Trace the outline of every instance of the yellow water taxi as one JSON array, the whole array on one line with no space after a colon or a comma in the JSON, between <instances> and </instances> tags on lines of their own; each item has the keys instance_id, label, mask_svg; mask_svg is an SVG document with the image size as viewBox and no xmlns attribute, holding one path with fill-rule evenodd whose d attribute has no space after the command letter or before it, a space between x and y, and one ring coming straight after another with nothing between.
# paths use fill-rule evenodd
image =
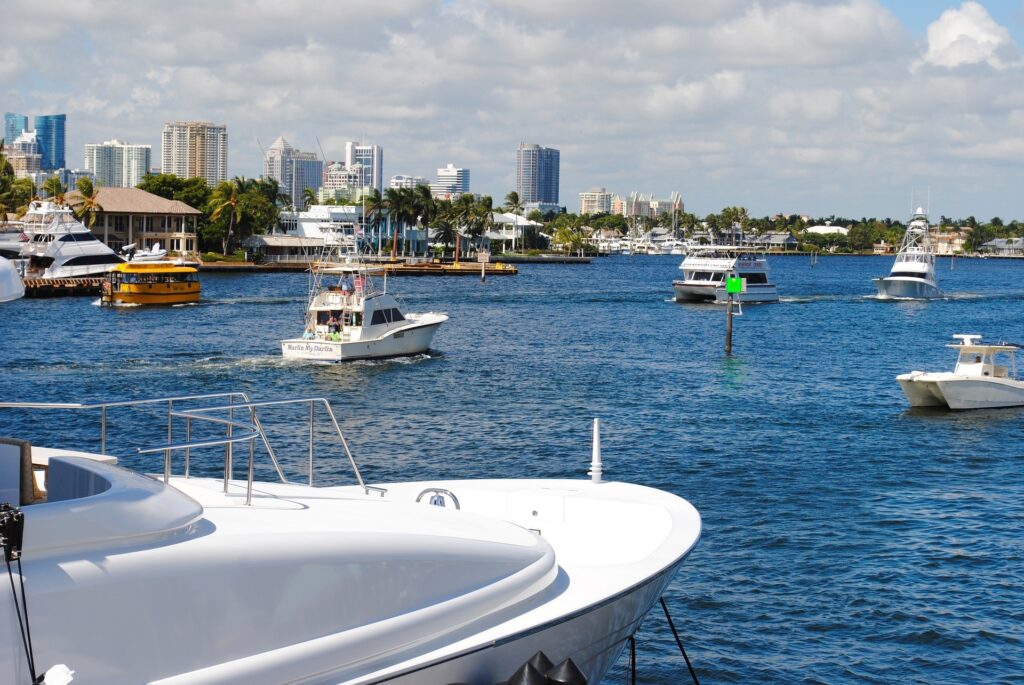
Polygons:
<instances>
[{"instance_id":1,"label":"yellow water taxi","mask_svg":"<svg viewBox=\"0 0 1024 685\"><path fill-rule=\"evenodd\" d=\"M117 265L107 276L103 283L101 302L105 304L160 304L165 305L198 302L200 295L200 284L196 268L181 265L171 262L126 262Z\"/></svg>"}]
</instances>

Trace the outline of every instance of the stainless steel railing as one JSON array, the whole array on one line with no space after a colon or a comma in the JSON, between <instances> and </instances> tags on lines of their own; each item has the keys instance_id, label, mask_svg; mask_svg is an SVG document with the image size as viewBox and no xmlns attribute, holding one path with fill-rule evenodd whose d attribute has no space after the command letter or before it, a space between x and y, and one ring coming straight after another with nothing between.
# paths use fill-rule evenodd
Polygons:
<instances>
[{"instance_id":1,"label":"stainless steel railing","mask_svg":"<svg viewBox=\"0 0 1024 685\"><path fill-rule=\"evenodd\" d=\"M101 453L106 454L107 419L108 409L163 403L167 403L167 443L159 446L135 449L138 454L164 453L163 481L168 483L172 474L172 452L184 450L184 477L190 477L191 449L224 445L224 492L228 491L233 472L233 446L237 443L249 442L249 457L247 467L246 505L251 504L255 467L255 446L258 439L266 449L281 482L288 482L257 413L257 409L290 405L309 404L309 420L307 477L309 486L314 484L314 455L316 406L323 407L340 442L358 483L367 493L372 489L366 486L333 410L326 398L316 397L253 402L244 391L137 400L89 403L0 402L0 408L91 410L99 409L101 413ZM225 426L225 436L195 440L191 437L193 420ZM229 403L188 409L175 409L175 403L226 398ZM173 428L175 418L185 420L185 437L183 442L175 442ZM248 421L235 419L236 410L248 410Z\"/></svg>"}]
</instances>

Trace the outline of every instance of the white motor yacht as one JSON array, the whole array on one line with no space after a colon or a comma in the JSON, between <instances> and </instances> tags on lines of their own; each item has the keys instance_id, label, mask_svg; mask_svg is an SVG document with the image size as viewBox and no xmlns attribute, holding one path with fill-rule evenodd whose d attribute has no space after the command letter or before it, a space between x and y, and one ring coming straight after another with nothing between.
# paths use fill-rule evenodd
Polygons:
<instances>
[{"instance_id":1,"label":"white motor yacht","mask_svg":"<svg viewBox=\"0 0 1024 685\"><path fill-rule=\"evenodd\" d=\"M81 444L38 446L11 439L0 440L0 498L13 504L0 513L13 589L0 594L0 681L14 685L41 682L42 673L73 674L75 685L234 685L445 684L491 685L508 680L530 660L546 670L579 673L575 680L525 680L520 682L599 683L697 543L702 523L695 508L675 494L639 485L603 481L597 439L589 479L435 480L365 484L329 403L319 398L254 402L242 393L94 404L0 403L4 410L35 416L34 408L98 411L100 452ZM120 467L106 446L108 415L154 404L168 406L166 443L134 449L137 458L156 456L151 476ZM308 458L279 459L267 436L309 435ZM337 474L350 468L352 485L313 486L324 470ZM301 415L299 430L270 423L290 410ZM256 470L279 476L277 481L255 480Z\"/></svg>"},{"instance_id":2,"label":"white motor yacht","mask_svg":"<svg viewBox=\"0 0 1024 685\"><path fill-rule=\"evenodd\" d=\"M446 314L434 312L418 313L403 313L396 299L387 292L387 280L384 272L383 289L377 290L374 274L381 274L381 269L365 265L357 260L346 263L318 263L311 267L310 291L306 311L306 326L302 337L282 340L282 353L285 358L329 362L337 362L361 359L378 359L419 354L428 351L435 332L449 318Z\"/></svg>"},{"instance_id":3,"label":"white motor yacht","mask_svg":"<svg viewBox=\"0 0 1024 685\"><path fill-rule=\"evenodd\" d=\"M749 253L745 248L733 246L707 245L691 247L679 267L683 272L683 279L672 281L676 301L709 301L723 303L727 300L725 282L728 277L739 277L745 280L744 292L733 297L742 303L770 303L779 301L777 286L769 281L767 260L762 256Z\"/></svg>"},{"instance_id":4,"label":"white motor yacht","mask_svg":"<svg viewBox=\"0 0 1024 685\"><path fill-rule=\"evenodd\" d=\"M22 278L14 264L5 257L0 256L0 302L5 302L19 299L24 296L25 290Z\"/></svg>"},{"instance_id":5,"label":"white motor yacht","mask_svg":"<svg viewBox=\"0 0 1024 685\"><path fill-rule=\"evenodd\" d=\"M955 334L960 343L946 345L959 353L953 372L933 372L913 371L896 377L912 407L947 407L955 410L1024 406L1024 382L1017 378L1015 354L1021 348L1014 344L982 344L980 335Z\"/></svg>"},{"instance_id":6,"label":"white motor yacht","mask_svg":"<svg viewBox=\"0 0 1024 685\"><path fill-rule=\"evenodd\" d=\"M137 248L136 244L132 243L121 248L120 252L126 261L139 262L158 262L167 260L167 250L163 249L160 242L156 242L149 248Z\"/></svg>"},{"instance_id":7,"label":"white motor yacht","mask_svg":"<svg viewBox=\"0 0 1024 685\"><path fill-rule=\"evenodd\" d=\"M100 275L109 271L124 260L93 234L86 226L76 219L70 208L56 207L52 209L50 223L32 234L29 242L25 243L22 254L29 262L26 276L45 279L76 278Z\"/></svg>"},{"instance_id":8,"label":"white motor yacht","mask_svg":"<svg viewBox=\"0 0 1024 685\"><path fill-rule=\"evenodd\" d=\"M929 221L923 209L918 207L909 223L890 273L887 277L872 279L878 291L878 299L930 299L942 297L942 293L938 287L935 270L935 255L929 232Z\"/></svg>"}]
</instances>

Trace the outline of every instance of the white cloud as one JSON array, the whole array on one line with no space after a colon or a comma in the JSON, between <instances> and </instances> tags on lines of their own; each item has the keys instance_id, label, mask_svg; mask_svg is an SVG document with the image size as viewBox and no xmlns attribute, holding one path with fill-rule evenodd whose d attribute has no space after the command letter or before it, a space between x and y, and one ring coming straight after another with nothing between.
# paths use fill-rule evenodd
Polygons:
<instances>
[{"instance_id":1,"label":"white cloud","mask_svg":"<svg viewBox=\"0 0 1024 685\"><path fill-rule=\"evenodd\" d=\"M1016 47L1007 29L995 22L984 7L975 1L963 2L959 9L946 10L927 30L928 46L926 53L917 64L953 68L965 65L986 64L996 69L1002 69L1019 64Z\"/></svg>"}]
</instances>

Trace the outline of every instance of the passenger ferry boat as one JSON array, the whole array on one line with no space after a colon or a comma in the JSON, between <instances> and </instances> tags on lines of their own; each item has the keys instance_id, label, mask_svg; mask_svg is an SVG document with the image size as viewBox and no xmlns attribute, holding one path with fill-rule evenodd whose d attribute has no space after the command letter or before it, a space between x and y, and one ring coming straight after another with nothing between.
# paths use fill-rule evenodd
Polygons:
<instances>
[{"instance_id":1,"label":"passenger ferry boat","mask_svg":"<svg viewBox=\"0 0 1024 685\"><path fill-rule=\"evenodd\" d=\"M889 276L872 279L878 291L878 299L930 299L942 297L942 293L937 284L935 269L935 252L930 238L928 217L922 208L918 207L909 223Z\"/></svg>"},{"instance_id":2,"label":"passenger ferry boat","mask_svg":"<svg viewBox=\"0 0 1024 685\"><path fill-rule=\"evenodd\" d=\"M120 263L108 274L102 285L101 303L108 304L171 305L198 302L200 295L201 286L196 268L170 262L132 262Z\"/></svg>"},{"instance_id":3,"label":"passenger ferry boat","mask_svg":"<svg viewBox=\"0 0 1024 685\"><path fill-rule=\"evenodd\" d=\"M373 275L382 272L382 268L367 266L355 259L346 263L317 263L311 268L311 283L306 312L306 326L302 337L281 341L284 358L332 362L405 356L427 352L436 330L449 318L446 314L434 312L404 314L394 296L387 292L386 271L383 280L383 290L376 289Z\"/></svg>"},{"instance_id":4,"label":"passenger ferry boat","mask_svg":"<svg viewBox=\"0 0 1024 685\"><path fill-rule=\"evenodd\" d=\"M709 301L723 303L727 300L725 282L727 277L740 277L746 280L745 292L733 297L744 303L764 303L779 302L777 286L769 281L767 261L764 257L751 254L743 247L733 246L707 245L708 246L692 246L679 267L683 272L683 279L673 281L675 301Z\"/></svg>"}]
</instances>

